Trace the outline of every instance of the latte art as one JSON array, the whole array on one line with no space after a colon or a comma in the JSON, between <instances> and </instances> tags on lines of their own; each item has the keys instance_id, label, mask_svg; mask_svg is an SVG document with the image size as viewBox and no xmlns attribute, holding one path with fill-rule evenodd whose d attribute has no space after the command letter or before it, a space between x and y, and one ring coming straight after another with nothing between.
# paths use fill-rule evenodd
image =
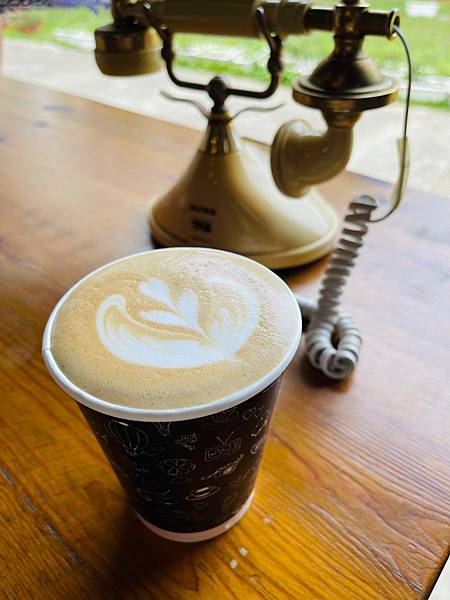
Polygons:
<instances>
[{"instance_id":1,"label":"latte art","mask_svg":"<svg viewBox=\"0 0 450 600\"><path fill-rule=\"evenodd\" d=\"M208 283L211 292L208 298L209 304L201 303L195 290L185 289L175 298L169 286L163 279L152 277L138 285L139 293L146 297L152 305L152 309L139 311L140 320L133 318L127 310L127 302L124 296L117 294L106 297L97 311L96 324L99 337L106 348L118 358L132 364L170 369L198 367L224 360L236 360L236 354L252 334L258 320L259 308L257 299L242 286L233 280L218 276L209 278ZM224 297L233 298L228 307L222 304L224 296L220 293L224 287L229 293Z\"/></svg>"},{"instance_id":2,"label":"latte art","mask_svg":"<svg viewBox=\"0 0 450 600\"><path fill-rule=\"evenodd\" d=\"M291 292L281 280L266 268L239 255L208 249L171 248L143 253L111 263L88 276L68 292L56 310L47 346L55 363L70 382L88 394L111 404L140 409L162 410L195 407L238 395L256 385L268 385L274 380L266 381L267 377L276 377L277 369L285 368L297 347L300 333L300 322L298 306Z\"/></svg>"}]
</instances>

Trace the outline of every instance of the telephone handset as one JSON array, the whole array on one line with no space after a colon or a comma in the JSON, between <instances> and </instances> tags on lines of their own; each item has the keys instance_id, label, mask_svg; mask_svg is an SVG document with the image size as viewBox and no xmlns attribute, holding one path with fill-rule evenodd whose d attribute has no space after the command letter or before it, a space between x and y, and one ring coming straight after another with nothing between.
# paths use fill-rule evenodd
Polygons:
<instances>
[{"instance_id":1,"label":"telephone handset","mask_svg":"<svg viewBox=\"0 0 450 600\"><path fill-rule=\"evenodd\" d=\"M411 82L411 60L407 43L399 28L399 10L375 11L359 0L343 0L333 7L315 7L303 1L288 0L196 0L196 10L192 12L190 3L171 0L134 1L112 0L114 23L96 31L96 59L101 70L107 74L130 75L154 70L154 49L146 32L153 27L162 41L162 55L170 78L179 87L206 91L214 103L210 112L196 102L192 102L208 120L206 132L193 160L174 187L152 203L149 218L152 235L162 246L197 245L217 247L246 255L274 269L306 264L333 251L323 280L318 303L298 297L304 318L310 321L306 331L306 350L312 364L332 379L342 379L352 371L357 361L361 342L360 333L349 317L339 312L340 298L370 224L386 219L399 205L407 177L409 159L407 137ZM336 214L312 184L325 181L343 170L351 155L353 126L365 110L381 107L395 101L399 85L394 80L380 74L375 64L361 50L366 34L392 39L398 35L404 46L408 63L408 87L402 138L400 142L400 170L388 213L376 218L377 201L369 195L360 195L351 202L340 239L334 250L338 226ZM321 110L328 127L323 133L309 131L295 121L283 124L271 145L271 169L276 188L232 127L233 118L226 108L226 99L231 95L258 99L270 97L277 88L282 68L282 39L295 34L305 34L315 30L331 31L334 35L334 51L307 77L301 77L292 88L296 102ZM264 38L271 53L266 67L271 77L268 86L260 91L232 88L220 77L214 77L207 85L179 79L173 71L174 58L173 32L207 33ZM303 198L297 204L287 196Z\"/></svg>"}]
</instances>

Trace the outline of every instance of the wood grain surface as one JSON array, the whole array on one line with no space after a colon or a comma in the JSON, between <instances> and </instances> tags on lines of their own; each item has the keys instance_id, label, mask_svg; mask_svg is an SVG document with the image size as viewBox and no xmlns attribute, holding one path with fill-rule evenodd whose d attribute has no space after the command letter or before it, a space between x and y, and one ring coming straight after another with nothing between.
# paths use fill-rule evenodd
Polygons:
<instances>
[{"instance_id":1,"label":"wood grain surface","mask_svg":"<svg viewBox=\"0 0 450 600\"><path fill-rule=\"evenodd\" d=\"M310 368L300 351L285 376L252 507L240 524L217 540L195 545L180 545L157 538L140 525L126 504L124 494L75 404L51 381L40 356L41 335L50 311L63 292L85 274L108 261L151 247L145 217L149 198L168 188L191 156L200 137L197 132L22 83L0 79L1 318L0 384L1 388L1 474L0 596L10 599L198 599L260 598L271 599L407 600L427 597L448 553L450 469L449 434L449 300L450 296L449 199L409 191L403 208L386 223L373 226L345 296L346 306L362 329L365 338L360 364L348 382L330 384ZM346 173L323 188L332 202L341 209L355 193L373 190L386 196L389 186ZM314 296L326 259L311 266L281 273L292 288Z\"/></svg>"}]
</instances>

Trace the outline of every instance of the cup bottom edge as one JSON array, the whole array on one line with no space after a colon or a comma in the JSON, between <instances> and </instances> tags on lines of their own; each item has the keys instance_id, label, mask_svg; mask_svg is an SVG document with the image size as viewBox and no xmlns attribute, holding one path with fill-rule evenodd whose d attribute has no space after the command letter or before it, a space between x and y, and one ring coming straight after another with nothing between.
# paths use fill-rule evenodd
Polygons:
<instances>
[{"instance_id":1,"label":"cup bottom edge","mask_svg":"<svg viewBox=\"0 0 450 600\"><path fill-rule=\"evenodd\" d=\"M140 521L154 533L164 538L172 541L190 543L205 541L221 535L233 527L245 514L248 510L253 500L255 492L253 490L248 498L238 511L230 518L226 521L212 528L206 530L195 532L177 532L160 528L147 520L137 511L135 511Z\"/></svg>"}]
</instances>

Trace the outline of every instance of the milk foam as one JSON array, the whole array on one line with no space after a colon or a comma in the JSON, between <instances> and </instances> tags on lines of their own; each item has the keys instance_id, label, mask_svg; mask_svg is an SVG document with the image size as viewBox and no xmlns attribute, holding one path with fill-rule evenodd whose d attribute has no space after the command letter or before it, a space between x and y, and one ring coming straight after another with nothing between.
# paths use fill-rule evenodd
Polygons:
<instances>
[{"instance_id":1,"label":"milk foam","mask_svg":"<svg viewBox=\"0 0 450 600\"><path fill-rule=\"evenodd\" d=\"M209 278L208 285L211 293L209 306L200 302L197 293L192 289L186 288L176 297L171 293L170 284L155 276L138 284L138 292L151 301L152 309L139 311L140 320L134 319L127 311L127 302L124 296L117 294L109 296L101 303L96 316L96 324L99 337L106 348L118 358L132 364L169 369L195 367L212 364L222 360L235 360L237 352L250 337L257 323L259 312L258 299L241 284L228 278L218 276ZM234 295L234 302L226 306L220 293L222 288L227 288Z\"/></svg>"},{"instance_id":2,"label":"milk foam","mask_svg":"<svg viewBox=\"0 0 450 600\"><path fill-rule=\"evenodd\" d=\"M159 409L194 407L233 395L263 379L283 361L298 337L299 325L299 311L292 294L278 277L260 265L238 255L207 249L174 248L135 255L110 264L88 276L71 290L58 309L51 329L50 348L54 361L72 383L93 396L113 404L136 408Z\"/></svg>"}]
</instances>

